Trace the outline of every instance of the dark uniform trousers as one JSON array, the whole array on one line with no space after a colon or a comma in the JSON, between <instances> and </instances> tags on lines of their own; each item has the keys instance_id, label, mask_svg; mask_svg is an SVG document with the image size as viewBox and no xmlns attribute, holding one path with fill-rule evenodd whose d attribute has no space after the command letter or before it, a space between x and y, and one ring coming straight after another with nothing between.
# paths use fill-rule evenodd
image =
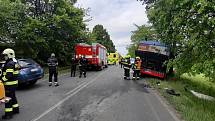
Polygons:
<instances>
[{"instance_id":1,"label":"dark uniform trousers","mask_svg":"<svg viewBox=\"0 0 215 121\"><path fill-rule=\"evenodd\" d=\"M6 97L8 97L12 99L8 101L10 102L5 103L5 115L12 115L14 113L19 113L19 107L16 96L15 92L18 85L18 82L17 77L19 73L18 69L16 67L17 63L15 62L11 59L8 61L6 61L6 63L2 70L3 74L2 79L4 83L5 89L5 93Z\"/></svg>"},{"instance_id":2,"label":"dark uniform trousers","mask_svg":"<svg viewBox=\"0 0 215 121\"><path fill-rule=\"evenodd\" d=\"M83 74L85 78L86 76L86 66L82 65L80 67L79 65L80 72L80 76L79 77L83 76L81 75Z\"/></svg>"},{"instance_id":3,"label":"dark uniform trousers","mask_svg":"<svg viewBox=\"0 0 215 121\"><path fill-rule=\"evenodd\" d=\"M6 97L10 97L11 99L9 102L5 103L5 115L12 115L14 113L18 113L19 111L19 107L16 96L15 91L17 89L6 89L5 93Z\"/></svg>"},{"instance_id":4,"label":"dark uniform trousers","mask_svg":"<svg viewBox=\"0 0 215 121\"><path fill-rule=\"evenodd\" d=\"M124 78L129 78L130 76L130 69L126 68L124 68Z\"/></svg>"},{"instance_id":5,"label":"dark uniform trousers","mask_svg":"<svg viewBox=\"0 0 215 121\"><path fill-rule=\"evenodd\" d=\"M52 78L54 74L54 82L57 83L58 82L57 78L58 74L57 69L49 69L49 82L52 83Z\"/></svg>"},{"instance_id":6,"label":"dark uniform trousers","mask_svg":"<svg viewBox=\"0 0 215 121\"><path fill-rule=\"evenodd\" d=\"M76 71L76 65L72 65L71 68L71 77L75 77Z\"/></svg>"},{"instance_id":7,"label":"dark uniform trousers","mask_svg":"<svg viewBox=\"0 0 215 121\"><path fill-rule=\"evenodd\" d=\"M140 69L134 69L133 78L134 79L139 79L140 77Z\"/></svg>"},{"instance_id":8,"label":"dark uniform trousers","mask_svg":"<svg viewBox=\"0 0 215 121\"><path fill-rule=\"evenodd\" d=\"M128 63L124 63L124 79L130 79L130 64Z\"/></svg>"},{"instance_id":9,"label":"dark uniform trousers","mask_svg":"<svg viewBox=\"0 0 215 121\"><path fill-rule=\"evenodd\" d=\"M81 58L79 61L79 62L80 76L78 77L81 77L83 73L84 77L86 77L86 72L88 61L86 58Z\"/></svg>"}]
</instances>

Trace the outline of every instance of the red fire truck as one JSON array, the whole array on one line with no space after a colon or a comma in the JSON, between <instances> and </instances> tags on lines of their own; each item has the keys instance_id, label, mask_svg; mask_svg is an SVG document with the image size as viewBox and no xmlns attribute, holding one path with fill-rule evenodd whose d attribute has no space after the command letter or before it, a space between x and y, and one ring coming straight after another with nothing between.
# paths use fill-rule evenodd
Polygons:
<instances>
[{"instance_id":1,"label":"red fire truck","mask_svg":"<svg viewBox=\"0 0 215 121\"><path fill-rule=\"evenodd\" d=\"M78 59L82 56L84 56L88 59L89 63L88 62L88 67L94 69L101 70L104 68L102 67L107 67L107 51L106 47L105 47L102 45L98 43L94 43L91 45L89 45L84 43L80 43L76 45L75 48L76 59Z\"/></svg>"}]
</instances>

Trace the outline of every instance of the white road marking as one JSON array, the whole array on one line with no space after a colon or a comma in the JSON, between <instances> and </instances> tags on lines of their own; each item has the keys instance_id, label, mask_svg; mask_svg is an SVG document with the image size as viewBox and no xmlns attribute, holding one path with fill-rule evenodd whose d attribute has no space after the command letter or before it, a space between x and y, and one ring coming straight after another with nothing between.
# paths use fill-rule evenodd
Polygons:
<instances>
[{"instance_id":1,"label":"white road marking","mask_svg":"<svg viewBox=\"0 0 215 121\"><path fill-rule=\"evenodd\" d=\"M66 93L65 95L68 95L75 91L76 90L79 88L85 85L90 82L83 82L83 83L79 83L78 85L79 85L79 86L72 90ZM79 84L80 84L80 85Z\"/></svg>"},{"instance_id":2,"label":"white road marking","mask_svg":"<svg viewBox=\"0 0 215 121\"><path fill-rule=\"evenodd\" d=\"M67 93L69 94L71 95L69 95L59 102L53 106L51 107L43 113L36 118L35 118L30 121L38 121L39 120L46 115L56 108L62 104L70 98L75 95L90 84L97 80L97 78L101 76L101 75L105 73L100 73L100 74L90 81L86 83L83 84L82 87L78 86L78 87Z\"/></svg>"}]
</instances>

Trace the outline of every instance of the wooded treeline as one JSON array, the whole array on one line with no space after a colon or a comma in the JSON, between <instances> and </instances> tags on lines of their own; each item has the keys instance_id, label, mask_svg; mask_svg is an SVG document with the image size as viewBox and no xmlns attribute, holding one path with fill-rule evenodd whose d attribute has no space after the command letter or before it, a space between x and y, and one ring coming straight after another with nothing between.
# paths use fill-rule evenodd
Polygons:
<instances>
[{"instance_id":1,"label":"wooded treeline","mask_svg":"<svg viewBox=\"0 0 215 121\"><path fill-rule=\"evenodd\" d=\"M51 53L55 53L59 61L62 66L66 65L70 63L71 57L74 52L74 45L77 43L85 43L98 42L105 45L108 45L108 50L111 51L115 50L114 45L109 46L112 41L105 41L109 38L99 38L100 34L93 34L93 32L90 32L86 25L84 18L86 15L86 10L82 8L78 8L73 5L78 1L76 0L0 0L0 43L1 51L4 49L9 47L15 50L17 57L22 58L32 58L41 64L45 64L47 60ZM107 37L110 35L106 32Z\"/></svg>"}]
</instances>

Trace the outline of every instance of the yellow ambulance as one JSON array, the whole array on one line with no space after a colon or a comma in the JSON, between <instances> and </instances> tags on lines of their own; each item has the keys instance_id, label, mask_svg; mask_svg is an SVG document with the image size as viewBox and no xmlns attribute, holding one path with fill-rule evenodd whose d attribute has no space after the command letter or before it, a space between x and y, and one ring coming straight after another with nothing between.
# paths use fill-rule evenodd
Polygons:
<instances>
[{"instance_id":1,"label":"yellow ambulance","mask_svg":"<svg viewBox=\"0 0 215 121\"><path fill-rule=\"evenodd\" d=\"M120 58L121 60L121 55L117 52L113 53L108 53L108 65L112 65L119 64Z\"/></svg>"}]
</instances>

